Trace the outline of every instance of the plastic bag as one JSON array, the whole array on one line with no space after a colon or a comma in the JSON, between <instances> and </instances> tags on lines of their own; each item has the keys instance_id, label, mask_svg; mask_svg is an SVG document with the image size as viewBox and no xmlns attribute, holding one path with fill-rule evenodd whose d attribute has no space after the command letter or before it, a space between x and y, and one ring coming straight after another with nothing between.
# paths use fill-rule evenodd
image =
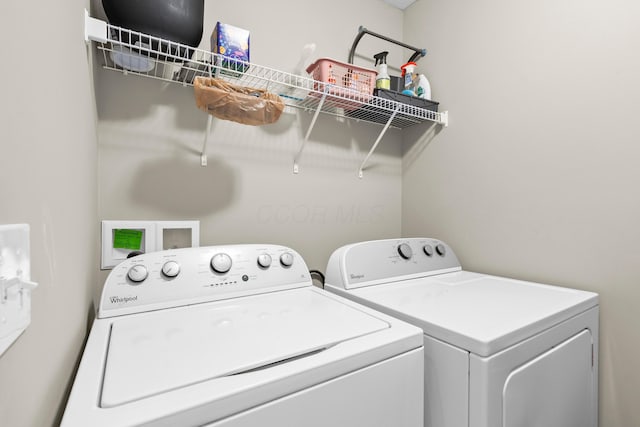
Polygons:
<instances>
[{"instance_id":1,"label":"plastic bag","mask_svg":"<svg viewBox=\"0 0 640 427\"><path fill-rule=\"evenodd\" d=\"M218 118L249 125L262 125L276 122L284 109L284 103L278 95L263 90L234 85L223 80L215 78L197 76L194 81L194 89L197 108L209 113Z\"/></svg>"}]
</instances>

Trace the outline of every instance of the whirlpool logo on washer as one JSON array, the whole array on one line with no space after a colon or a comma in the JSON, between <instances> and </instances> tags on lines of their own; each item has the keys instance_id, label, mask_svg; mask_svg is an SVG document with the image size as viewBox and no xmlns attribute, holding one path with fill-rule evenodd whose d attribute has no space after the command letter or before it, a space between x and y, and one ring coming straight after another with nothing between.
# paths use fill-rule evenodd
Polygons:
<instances>
[{"instance_id":1,"label":"whirlpool logo on washer","mask_svg":"<svg viewBox=\"0 0 640 427\"><path fill-rule=\"evenodd\" d=\"M110 297L110 302L113 304L125 304L137 301L138 297L137 294L136 296L132 296L124 297L114 296Z\"/></svg>"},{"instance_id":2,"label":"whirlpool logo on washer","mask_svg":"<svg viewBox=\"0 0 640 427\"><path fill-rule=\"evenodd\" d=\"M350 274L350 278L353 280L357 279L361 279L365 277L365 275L363 274Z\"/></svg>"}]
</instances>

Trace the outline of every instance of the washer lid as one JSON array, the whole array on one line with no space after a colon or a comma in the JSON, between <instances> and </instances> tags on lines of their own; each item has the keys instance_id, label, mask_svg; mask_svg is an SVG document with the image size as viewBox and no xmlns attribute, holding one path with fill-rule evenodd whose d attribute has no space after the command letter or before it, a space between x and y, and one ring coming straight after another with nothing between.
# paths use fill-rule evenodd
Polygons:
<instances>
[{"instance_id":1,"label":"washer lid","mask_svg":"<svg viewBox=\"0 0 640 427\"><path fill-rule=\"evenodd\" d=\"M116 406L208 380L225 377L263 368L320 352L338 343L391 327L388 323L324 295L304 289L298 289L229 300L208 304L147 313L114 320L111 329L100 406L104 408Z\"/></svg>"},{"instance_id":2,"label":"washer lid","mask_svg":"<svg viewBox=\"0 0 640 427\"><path fill-rule=\"evenodd\" d=\"M481 356L489 356L592 307L598 304L598 296L594 293L463 271L357 289L351 292L358 300L421 327L426 334Z\"/></svg>"}]
</instances>

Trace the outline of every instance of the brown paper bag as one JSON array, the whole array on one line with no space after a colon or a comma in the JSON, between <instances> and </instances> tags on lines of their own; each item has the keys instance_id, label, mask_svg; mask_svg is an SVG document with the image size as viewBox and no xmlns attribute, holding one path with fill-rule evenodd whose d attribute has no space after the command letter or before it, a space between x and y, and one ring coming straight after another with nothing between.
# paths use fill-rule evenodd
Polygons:
<instances>
[{"instance_id":1,"label":"brown paper bag","mask_svg":"<svg viewBox=\"0 0 640 427\"><path fill-rule=\"evenodd\" d=\"M197 108L207 112L220 119L229 120L248 125L261 125L277 122L284 108L284 104L281 98L277 95L264 90L234 85L221 79L197 76L194 82L194 89Z\"/></svg>"}]
</instances>

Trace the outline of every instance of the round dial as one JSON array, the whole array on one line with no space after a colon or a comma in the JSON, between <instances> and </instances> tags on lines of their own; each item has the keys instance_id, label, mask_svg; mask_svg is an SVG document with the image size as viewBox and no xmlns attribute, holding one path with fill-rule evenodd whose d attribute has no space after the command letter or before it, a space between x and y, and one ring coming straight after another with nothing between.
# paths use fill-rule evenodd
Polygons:
<instances>
[{"instance_id":1,"label":"round dial","mask_svg":"<svg viewBox=\"0 0 640 427\"><path fill-rule=\"evenodd\" d=\"M431 245L427 244L428 245L424 245L423 250L426 255L430 257L433 255L434 251L433 247Z\"/></svg>"},{"instance_id":2,"label":"round dial","mask_svg":"<svg viewBox=\"0 0 640 427\"><path fill-rule=\"evenodd\" d=\"M289 252L284 252L280 257L280 263L285 267L290 267L293 263L294 259L293 255Z\"/></svg>"},{"instance_id":3,"label":"round dial","mask_svg":"<svg viewBox=\"0 0 640 427\"><path fill-rule=\"evenodd\" d=\"M162 267L162 273L167 277L172 278L177 276L180 272L180 265L175 261L167 261Z\"/></svg>"},{"instance_id":4,"label":"round dial","mask_svg":"<svg viewBox=\"0 0 640 427\"><path fill-rule=\"evenodd\" d=\"M231 267L232 263L231 257L225 253L218 253L212 257L210 262L211 266L215 272L220 273L225 273L229 271Z\"/></svg>"},{"instance_id":5,"label":"round dial","mask_svg":"<svg viewBox=\"0 0 640 427\"><path fill-rule=\"evenodd\" d=\"M444 256L446 252L446 247L441 243L440 243L436 245L436 251L440 256Z\"/></svg>"},{"instance_id":6,"label":"round dial","mask_svg":"<svg viewBox=\"0 0 640 427\"><path fill-rule=\"evenodd\" d=\"M397 248L397 250L400 256L405 259L410 259L413 255L411 247L407 244L405 243L401 243Z\"/></svg>"},{"instance_id":7,"label":"round dial","mask_svg":"<svg viewBox=\"0 0 640 427\"><path fill-rule=\"evenodd\" d=\"M265 253L258 255L257 261L258 265L262 268L267 268L271 265L272 259L270 255Z\"/></svg>"},{"instance_id":8,"label":"round dial","mask_svg":"<svg viewBox=\"0 0 640 427\"><path fill-rule=\"evenodd\" d=\"M137 284L143 281L147 278L148 274L147 268L144 265L138 264L133 266L129 269L127 273L127 277L133 282Z\"/></svg>"}]
</instances>

